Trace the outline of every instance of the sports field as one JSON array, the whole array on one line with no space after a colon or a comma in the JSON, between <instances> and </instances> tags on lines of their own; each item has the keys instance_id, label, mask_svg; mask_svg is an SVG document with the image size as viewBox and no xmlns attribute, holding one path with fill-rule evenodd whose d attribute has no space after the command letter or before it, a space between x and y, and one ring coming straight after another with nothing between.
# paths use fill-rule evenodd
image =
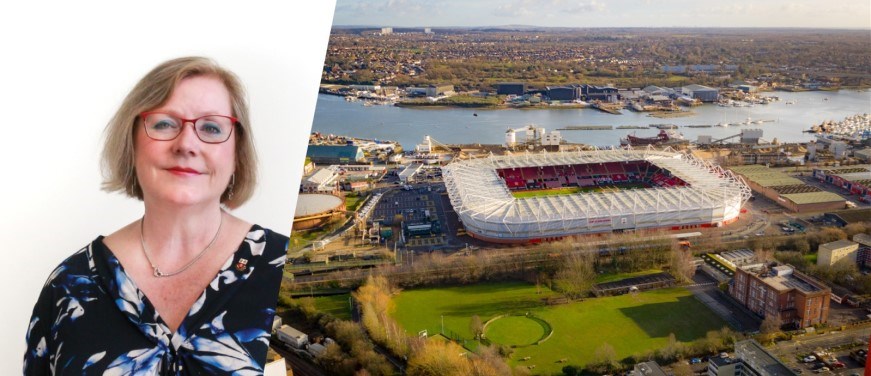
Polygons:
<instances>
[{"instance_id":1,"label":"sports field","mask_svg":"<svg viewBox=\"0 0 871 376\"><path fill-rule=\"evenodd\" d=\"M510 192L516 198L528 198L544 196L565 195L592 192L608 192L631 189L642 189L649 188L649 186L643 183L624 183L620 184L616 184L596 186L578 187L565 187L549 189L527 190L519 190Z\"/></svg>"},{"instance_id":2,"label":"sports field","mask_svg":"<svg viewBox=\"0 0 871 376\"><path fill-rule=\"evenodd\" d=\"M560 374L564 365L583 365L591 361L596 350L605 342L612 345L620 359L634 354L666 346L670 332L680 341L688 342L705 336L707 331L720 329L727 324L699 302L685 288L672 288L620 296L599 298L547 307L541 299L557 294L545 288L518 282L451 287L410 290L404 291L394 298L395 305L394 318L410 333L417 333L425 328L430 334L441 333L442 318L447 336L473 337L469 325L472 315L479 315L483 321L502 314L520 314L531 313L547 322L553 329L553 335L539 345L518 346L509 360L509 365L536 365L533 374ZM529 342L529 338L540 335L539 328L524 322L515 333L512 323L496 324L503 318L495 321L488 327L487 334L492 340L501 339L517 343ZM567 363L558 363L562 359L567 359ZM529 356L527 361L519 360Z\"/></svg>"},{"instance_id":3,"label":"sports field","mask_svg":"<svg viewBox=\"0 0 871 376\"><path fill-rule=\"evenodd\" d=\"M339 319L347 320L351 320L349 301L350 294L339 294L341 295L323 296L314 298L315 306L318 311L328 313Z\"/></svg>"}]
</instances>

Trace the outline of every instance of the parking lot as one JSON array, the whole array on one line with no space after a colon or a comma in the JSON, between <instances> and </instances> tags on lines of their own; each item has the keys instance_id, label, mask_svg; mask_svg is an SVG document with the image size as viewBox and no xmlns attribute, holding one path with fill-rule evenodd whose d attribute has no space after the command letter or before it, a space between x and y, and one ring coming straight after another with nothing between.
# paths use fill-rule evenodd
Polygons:
<instances>
[{"instance_id":1,"label":"parking lot","mask_svg":"<svg viewBox=\"0 0 871 376\"><path fill-rule=\"evenodd\" d=\"M379 203L373 211L371 220L380 222L385 225L394 227L395 239L400 245L415 251L429 251L461 246L458 242L454 241L457 227L455 218L449 218L445 210L450 211L450 204L444 191L444 185L439 183L423 183L421 184L397 185L386 192ZM434 231L430 234L407 236L404 243L401 242L400 231L403 224L413 224L434 223L436 220L438 224L438 231Z\"/></svg>"}]
</instances>

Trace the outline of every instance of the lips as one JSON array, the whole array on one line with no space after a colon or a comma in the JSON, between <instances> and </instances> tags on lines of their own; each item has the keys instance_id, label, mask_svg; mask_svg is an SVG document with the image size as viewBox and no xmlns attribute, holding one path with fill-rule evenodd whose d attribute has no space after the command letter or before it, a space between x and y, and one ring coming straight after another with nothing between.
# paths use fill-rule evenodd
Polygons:
<instances>
[{"instance_id":1,"label":"lips","mask_svg":"<svg viewBox=\"0 0 871 376\"><path fill-rule=\"evenodd\" d=\"M168 171L173 174L178 175L187 176L196 175L200 175L201 173L195 169L183 167L175 166L176 167L172 167L165 169Z\"/></svg>"}]
</instances>

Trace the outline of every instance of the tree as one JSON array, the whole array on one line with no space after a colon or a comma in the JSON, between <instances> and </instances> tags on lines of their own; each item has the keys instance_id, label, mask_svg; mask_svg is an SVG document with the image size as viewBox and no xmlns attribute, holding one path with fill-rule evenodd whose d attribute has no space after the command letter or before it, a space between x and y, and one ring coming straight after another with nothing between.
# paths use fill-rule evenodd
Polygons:
<instances>
[{"instance_id":1,"label":"tree","mask_svg":"<svg viewBox=\"0 0 871 376\"><path fill-rule=\"evenodd\" d=\"M563 263L554 276L553 280L555 287L571 299L574 299L586 296L592 288L596 277L596 273L593 267L594 260L592 254L580 254L577 253L568 255L565 259Z\"/></svg>"},{"instance_id":2,"label":"tree","mask_svg":"<svg viewBox=\"0 0 871 376\"><path fill-rule=\"evenodd\" d=\"M619 368L619 363L617 358L615 348L606 342L601 345L594 353L593 362L592 362L586 366L589 370L599 374L607 374Z\"/></svg>"},{"instance_id":3,"label":"tree","mask_svg":"<svg viewBox=\"0 0 871 376\"><path fill-rule=\"evenodd\" d=\"M580 369L576 366L571 365L567 365L562 368L562 371L565 376L576 376L581 374L582 370L583 369Z\"/></svg>"},{"instance_id":4,"label":"tree","mask_svg":"<svg viewBox=\"0 0 871 376\"><path fill-rule=\"evenodd\" d=\"M690 365L685 361L681 361L676 363L672 368L674 376L691 376L695 375L695 374Z\"/></svg>"},{"instance_id":5,"label":"tree","mask_svg":"<svg viewBox=\"0 0 871 376\"><path fill-rule=\"evenodd\" d=\"M692 259L692 253L688 250L683 250L678 247L672 247L669 266L670 266L669 273L679 282L691 282L696 269Z\"/></svg>"},{"instance_id":6,"label":"tree","mask_svg":"<svg viewBox=\"0 0 871 376\"><path fill-rule=\"evenodd\" d=\"M682 349L681 343L677 341L676 337L674 333L669 333L668 341L665 347L663 347L657 350L657 354L659 359L665 363L670 362L678 358L678 356Z\"/></svg>"},{"instance_id":7,"label":"tree","mask_svg":"<svg viewBox=\"0 0 871 376\"><path fill-rule=\"evenodd\" d=\"M483 337L484 331L483 323L478 315L473 315L470 321L469 328L475 337L475 339L479 339Z\"/></svg>"},{"instance_id":8,"label":"tree","mask_svg":"<svg viewBox=\"0 0 871 376\"><path fill-rule=\"evenodd\" d=\"M413 354L408 363L407 374L411 376L465 376L473 374L471 365L465 355L466 351L458 345L452 342L436 341L430 341L425 343L424 347Z\"/></svg>"},{"instance_id":9,"label":"tree","mask_svg":"<svg viewBox=\"0 0 871 376\"><path fill-rule=\"evenodd\" d=\"M763 342L769 342L773 341L776 336L780 331L782 324L782 320L779 314L772 315L767 315L760 325L761 338Z\"/></svg>"}]
</instances>

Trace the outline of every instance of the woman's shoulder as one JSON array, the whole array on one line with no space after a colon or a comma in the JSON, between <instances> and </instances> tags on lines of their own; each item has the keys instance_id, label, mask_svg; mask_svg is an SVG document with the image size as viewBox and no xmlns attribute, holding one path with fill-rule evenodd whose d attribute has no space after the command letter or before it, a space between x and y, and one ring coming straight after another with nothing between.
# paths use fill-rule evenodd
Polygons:
<instances>
[{"instance_id":1,"label":"woman's shoulder","mask_svg":"<svg viewBox=\"0 0 871 376\"><path fill-rule=\"evenodd\" d=\"M254 223L251 227L248 233L247 238L251 240L261 241L265 242L269 245L277 245L286 246L289 239L287 236L283 235L272 230L261 226Z\"/></svg>"},{"instance_id":2,"label":"woman's shoulder","mask_svg":"<svg viewBox=\"0 0 871 376\"><path fill-rule=\"evenodd\" d=\"M289 238L268 228L262 227L254 223L251 227L245 239L256 244L261 244L263 248L263 255L269 257L277 257L286 255L286 251L289 240Z\"/></svg>"},{"instance_id":3,"label":"woman's shoulder","mask_svg":"<svg viewBox=\"0 0 871 376\"><path fill-rule=\"evenodd\" d=\"M81 248L59 263L50 274L46 281L45 287L53 283L69 279L69 276L75 276L72 278L86 278L96 274L96 270L94 258L95 251L99 249L102 245L102 235L89 244Z\"/></svg>"}]
</instances>

